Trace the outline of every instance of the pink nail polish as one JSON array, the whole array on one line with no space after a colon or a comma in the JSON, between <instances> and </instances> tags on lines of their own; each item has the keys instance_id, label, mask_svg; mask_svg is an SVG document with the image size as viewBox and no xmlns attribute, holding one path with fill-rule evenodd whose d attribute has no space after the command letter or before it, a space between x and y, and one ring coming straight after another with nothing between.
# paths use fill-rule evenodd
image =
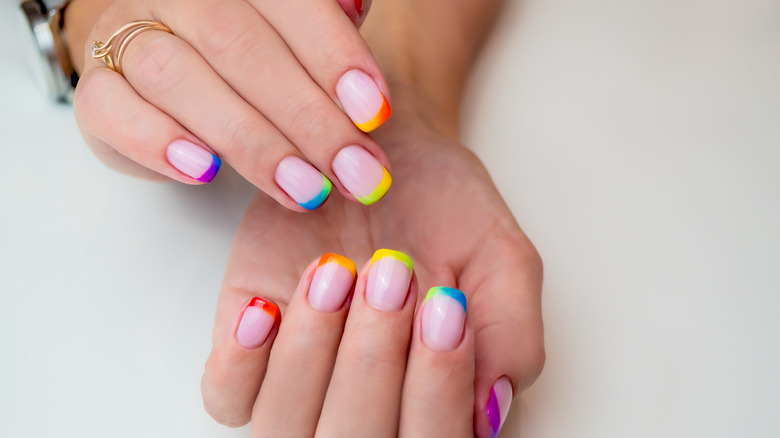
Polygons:
<instances>
[{"instance_id":1,"label":"pink nail polish","mask_svg":"<svg viewBox=\"0 0 780 438\"><path fill-rule=\"evenodd\" d=\"M336 94L344 110L358 128L365 132L370 132L385 122L391 115L390 107L375 81L366 73L356 68L343 74L336 86Z\"/></svg>"},{"instance_id":2,"label":"pink nail polish","mask_svg":"<svg viewBox=\"0 0 780 438\"><path fill-rule=\"evenodd\" d=\"M169 163L181 172L196 180L204 182L209 182L213 180L217 173L221 165L221 161L217 156L197 145L186 140L178 139L169 144L166 151L166 156Z\"/></svg>"},{"instance_id":3,"label":"pink nail polish","mask_svg":"<svg viewBox=\"0 0 780 438\"><path fill-rule=\"evenodd\" d=\"M370 205L382 198L392 184L392 180L389 174L382 164L371 154L361 146L353 145L341 149L334 158L332 165L332 169L341 182L357 200L366 205Z\"/></svg>"},{"instance_id":4,"label":"pink nail polish","mask_svg":"<svg viewBox=\"0 0 780 438\"><path fill-rule=\"evenodd\" d=\"M394 312L402 309L406 299L412 277L413 267L411 259L404 253L387 249L380 249L375 252L372 258L368 275L366 293L366 301L375 309L388 312Z\"/></svg>"},{"instance_id":5,"label":"pink nail polish","mask_svg":"<svg viewBox=\"0 0 780 438\"><path fill-rule=\"evenodd\" d=\"M463 335L467 307L465 295L457 289L446 287L433 287L428 292L425 299L422 320L422 340L427 347L435 351L451 351L459 345Z\"/></svg>"},{"instance_id":6,"label":"pink nail polish","mask_svg":"<svg viewBox=\"0 0 780 438\"><path fill-rule=\"evenodd\" d=\"M308 294L308 299L312 307L322 312L329 313L339 310L343 305L347 296L351 290L356 276L356 268L355 263L345 257L335 254L328 253L322 256L313 277Z\"/></svg>"},{"instance_id":7,"label":"pink nail polish","mask_svg":"<svg viewBox=\"0 0 780 438\"><path fill-rule=\"evenodd\" d=\"M511 384L507 377L501 377L496 381L491 389L486 411L491 429L491 438L495 438L506 420L511 404L513 397L513 392Z\"/></svg>"},{"instance_id":8,"label":"pink nail polish","mask_svg":"<svg viewBox=\"0 0 780 438\"><path fill-rule=\"evenodd\" d=\"M238 326L236 333L236 338L239 344L246 348L252 349L260 346L264 344L273 327L278 316L278 309L276 305L262 299L255 297L250 302L245 309Z\"/></svg>"},{"instance_id":9,"label":"pink nail polish","mask_svg":"<svg viewBox=\"0 0 780 438\"><path fill-rule=\"evenodd\" d=\"M288 156L281 161L278 166L275 173L275 180L279 187L283 190L301 206L308 210L314 210L324 203L331 191L332 185L328 178L307 162L296 156Z\"/></svg>"}]
</instances>

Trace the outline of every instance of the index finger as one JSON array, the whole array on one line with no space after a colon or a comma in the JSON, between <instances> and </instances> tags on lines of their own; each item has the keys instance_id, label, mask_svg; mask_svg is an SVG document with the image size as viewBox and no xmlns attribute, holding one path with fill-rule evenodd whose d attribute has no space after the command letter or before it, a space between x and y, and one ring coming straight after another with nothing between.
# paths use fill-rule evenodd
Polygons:
<instances>
[{"instance_id":1,"label":"index finger","mask_svg":"<svg viewBox=\"0 0 780 438\"><path fill-rule=\"evenodd\" d=\"M381 125L390 116L389 89L375 57L359 32L345 13L350 14L350 10L344 9L335 0L289 0L282 2L274 0L248 0L272 24L313 79L334 101L338 102L344 111L361 131L369 132ZM367 5L362 2L364 15ZM301 26L302 21L308 25Z\"/></svg>"}]
</instances>

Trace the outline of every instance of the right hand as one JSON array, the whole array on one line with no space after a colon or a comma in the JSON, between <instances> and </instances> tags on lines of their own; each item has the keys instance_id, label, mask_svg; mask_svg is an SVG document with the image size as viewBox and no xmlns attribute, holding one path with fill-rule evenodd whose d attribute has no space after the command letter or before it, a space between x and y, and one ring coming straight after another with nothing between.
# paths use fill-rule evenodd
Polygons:
<instances>
[{"instance_id":1,"label":"right hand","mask_svg":"<svg viewBox=\"0 0 780 438\"><path fill-rule=\"evenodd\" d=\"M282 205L299 212L316 208L327 198L332 182L346 197L370 204L380 198L389 187L388 160L383 151L366 133L383 122L389 114L387 85L374 57L356 27L366 14L361 1L307 0L115 0L77 0L69 6L66 24L69 35L79 33L79 16L90 16L103 1L104 11L93 26L83 19L80 26L91 26L83 68L74 99L76 117L84 137L97 156L119 170L140 176L164 176L190 185L212 180L222 159ZM129 42L122 62L124 77L91 56L91 42L106 41L122 26L136 20L157 20L170 27L174 35L161 31L145 31Z\"/></svg>"}]
</instances>

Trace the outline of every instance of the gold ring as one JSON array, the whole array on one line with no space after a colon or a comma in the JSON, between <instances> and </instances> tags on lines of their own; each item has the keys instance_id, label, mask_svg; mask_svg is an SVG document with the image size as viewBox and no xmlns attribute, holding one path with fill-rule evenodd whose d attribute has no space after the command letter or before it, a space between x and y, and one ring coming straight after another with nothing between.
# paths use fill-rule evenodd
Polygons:
<instances>
[{"instance_id":1,"label":"gold ring","mask_svg":"<svg viewBox=\"0 0 780 438\"><path fill-rule=\"evenodd\" d=\"M173 34L172 30L164 24L156 21L148 20L142 20L129 23L121 28L112 35L106 43L95 41L92 47L92 55L93 59L102 59L109 68L122 75L122 57L127 46L130 41L141 33L148 30L155 30L164 31Z\"/></svg>"}]
</instances>

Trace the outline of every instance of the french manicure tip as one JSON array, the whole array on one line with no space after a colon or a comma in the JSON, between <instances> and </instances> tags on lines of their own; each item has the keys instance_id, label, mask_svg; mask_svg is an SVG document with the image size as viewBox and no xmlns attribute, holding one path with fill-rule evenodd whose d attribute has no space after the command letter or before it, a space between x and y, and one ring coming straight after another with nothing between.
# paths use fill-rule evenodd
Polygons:
<instances>
[{"instance_id":1,"label":"french manicure tip","mask_svg":"<svg viewBox=\"0 0 780 438\"><path fill-rule=\"evenodd\" d=\"M376 202L382 198L386 194L390 187L392 183L392 178L387 170L383 167L383 175L381 180L373 192L366 196L356 198L357 200L365 205L370 205Z\"/></svg>"},{"instance_id":2,"label":"french manicure tip","mask_svg":"<svg viewBox=\"0 0 780 438\"><path fill-rule=\"evenodd\" d=\"M330 194L332 189L332 184L330 180L324 175L322 175L323 180L322 187L321 191L313 198L307 202L303 203L299 203L300 206L309 211L317 209L319 207L326 201Z\"/></svg>"},{"instance_id":3,"label":"french manicure tip","mask_svg":"<svg viewBox=\"0 0 780 438\"><path fill-rule=\"evenodd\" d=\"M373 254L370 265L373 265L377 261L385 257L391 257L397 260L402 263L408 268L410 272L413 272L413 263L410 257L403 252L387 249L379 249Z\"/></svg>"},{"instance_id":4,"label":"french manicure tip","mask_svg":"<svg viewBox=\"0 0 780 438\"><path fill-rule=\"evenodd\" d=\"M338 264L350 271L354 278L357 274L356 268L356 264L351 260L345 257L338 254L332 253L325 253L320 259L318 263L318 268L330 262L333 262Z\"/></svg>"},{"instance_id":5,"label":"french manicure tip","mask_svg":"<svg viewBox=\"0 0 780 438\"><path fill-rule=\"evenodd\" d=\"M425 301L430 299L437 295L444 295L449 297L458 302L462 307L465 313L467 310L467 303L466 299L465 294L459 290L454 288L441 286L431 287L426 295Z\"/></svg>"},{"instance_id":6,"label":"french manicure tip","mask_svg":"<svg viewBox=\"0 0 780 438\"><path fill-rule=\"evenodd\" d=\"M212 158L211 163L209 167L200 177L196 178L198 181L205 182L211 182L215 177L219 170L221 166L222 162L220 158L213 154L212 153Z\"/></svg>"},{"instance_id":7,"label":"french manicure tip","mask_svg":"<svg viewBox=\"0 0 780 438\"><path fill-rule=\"evenodd\" d=\"M376 115L372 119L367 122L361 123L356 123L356 125L361 131L366 132L370 132L374 130L380 126L391 116L392 112L391 108L383 94L382 96L382 104L379 110Z\"/></svg>"}]
</instances>

